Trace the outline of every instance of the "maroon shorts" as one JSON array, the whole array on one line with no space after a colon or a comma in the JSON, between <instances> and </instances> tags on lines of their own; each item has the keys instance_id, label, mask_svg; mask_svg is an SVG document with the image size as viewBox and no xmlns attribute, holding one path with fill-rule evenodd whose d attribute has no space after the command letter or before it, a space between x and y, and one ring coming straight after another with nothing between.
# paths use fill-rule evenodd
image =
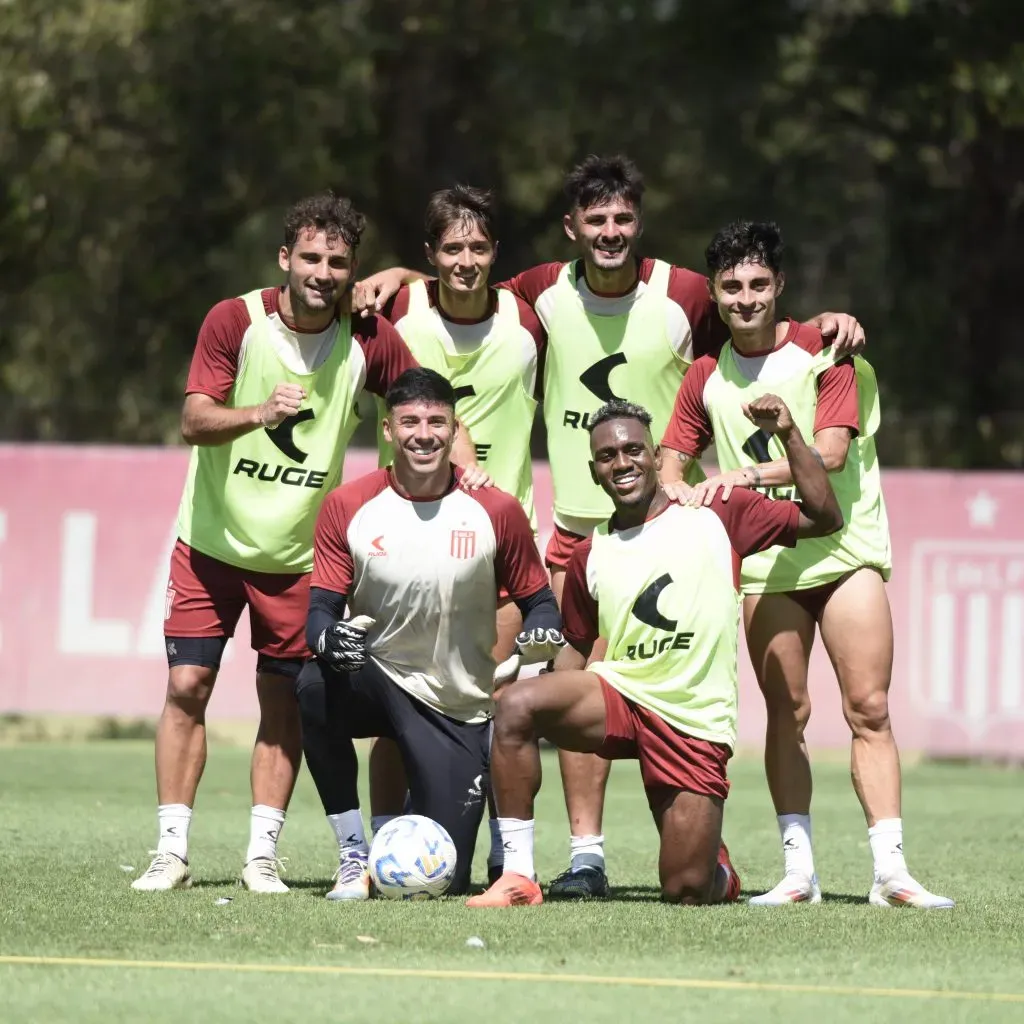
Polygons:
<instances>
[{"instance_id":1,"label":"maroon shorts","mask_svg":"<svg viewBox=\"0 0 1024 1024\"><path fill-rule=\"evenodd\" d=\"M165 613L164 634L168 637L232 637L243 609L248 605L252 649L271 658L303 658L309 655L305 639L305 627L309 606L310 574L281 574L256 572L235 567L191 549L179 539L172 552Z\"/></svg>"},{"instance_id":2,"label":"maroon shorts","mask_svg":"<svg viewBox=\"0 0 1024 1024\"><path fill-rule=\"evenodd\" d=\"M601 678L606 714L605 738L597 754L606 759L639 759L642 779L651 809L663 802L668 791L682 790L725 800L729 790L726 767L731 754L730 748L722 744L689 736L677 730L657 714L627 698Z\"/></svg>"},{"instance_id":3,"label":"maroon shorts","mask_svg":"<svg viewBox=\"0 0 1024 1024\"><path fill-rule=\"evenodd\" d=\"M835 592L849 577L853 573L846 573L836 579L809 589L785 592L785 595L799 605L817 621L820 621L826 605L829 600Z\"/></svg>"},{"instance_id":4,"label":"maroon shorts","mask_svg":"<svg viewBox=\"0 0 1024 1024\"><path fill-rule=\"evenodd\" d=\"M550 570L565 570L576 547L586 539L586 537L564 529L556 524L555 525L546 548L544 559L546 567Z\"/></svg>"}]
</instances>

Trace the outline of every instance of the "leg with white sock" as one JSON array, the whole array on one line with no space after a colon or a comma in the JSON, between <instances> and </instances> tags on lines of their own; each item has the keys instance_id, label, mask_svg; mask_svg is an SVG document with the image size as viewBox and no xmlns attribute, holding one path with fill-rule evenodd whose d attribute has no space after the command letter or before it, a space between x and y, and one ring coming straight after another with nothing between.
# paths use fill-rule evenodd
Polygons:
<instances>
[{"instance_id":1,"label":"leg with white sock","mask_svg":"<svg viewBox=\"0 0 1024 1024\"><path fill-rule=\"evenodd\" d=\"M744 622L749 653L765 703L767 721L765 751L766 777L778 820L784 863L784 877L773 889L748 901L755 906L772 906L802 902L820 902L821 897L815 871L811 839L810 808L813 781L804 734L811 713L807 682L807 669L815 633L815 618L802 606L785 594L749 595L744 602Z\"/></svg>"},{"instance_id":2,"label":"leg with white sock","mask_svg":"<svg viewBox=\"0 0 1024 1024\"><path fill-rule=\"evenodd\" d=\"M499 599L496 615L496 642L491 655L498 666L514 652L516 638L522 627L522 615L514 601L506 596ZM487 862L488 884L493 884L502 874L504 861L503 844L493 792L489 789L487 794L488 822L490 837L490 844ZM500 700L502 694L511 683L496 687L494 694L495 700Z\"/></svg>"},{"instance_id":3,"label":"leg with white sock","mask_svg":"<svg viewBox=\"0 0 1024 1024\"><path fill-rule=\"evenodd\" d=\"M338 728L339 702L345 699L347 691L343 677L339 675L326 682L320 666L311 661L303 669L296 684L296 693L301 713L302 741L307 765L330 825L338 842L339 864L334 885L326 897L333 901L362 900L369 897L369 878L367 866L368 847L358 797L358 762L352 739Z\"/></svg>"},{"instance_id":4,"label":"leg with white sock","mask_svg":"<svg viewBox=\"0 0 1024 1024\"><path fill-rule=\"evenodd\" d=\"M288 888L279 876L278 843L301 761L302 744L298 705L295 694L295 679L300 663L259 656L256 683L261 716L251 762L251 782L253 801L250 829L250 839L242 875L243 882L250 891L267 894L288 892ZM290 671L296 675L283 674Z\"/></svg>"},{"instance_id":5,"label":"leg with white sock","mask_svg":"<svg viewBox=\"0 0 1024 1024\"><path fill-rule=\"evenodd\" d=\"M504 851L504 874L484 893L466 901L472 907L501 907L541 903L542 893L535 881L533 860L534 802L541 781L540 738L547 738L562 749L593 753L602 747L605 735L605 707L601 681L595 674L583 671L556 671L534 679L522 680L504 694L497 707L491 751L491 781L497 807Z\"/></svg>"},{"instance_id":6,"label":"leg with white sock","mask_svg":"<svg viewBox=\"0 0 1024 1024\"><path fill-rule=\"evenodd\" d=\"M897 746L891 730L887 704L893 657L892 620L884 582L876 570L863 568L849 576L828 599L821 617L821 634L841 687L844 712L852 733L851 770L854 787L865 814L873 858L873 883L869 899L876 906L913 906L929 909L949 909L954 901L929 892L909 874L903 852L903 829L901 815L901 769Z\"/></svg>"},{"instance_id":7,"label":"leg with white sock","mask_svg":"<svg viewBox=\"0 0 1024 1024\"><path fill-rule=\"evenodd\" d=\"M155 747L159 836L157 853L147 870L131 884L137 891L154 891L188 887L191 883L188 861L188 830L197 789L205 766L207 753L205 713L217 675L216 667L196 665L172 665L169 670L165 704L158 724Z\"/></svg>"}]
</instances>

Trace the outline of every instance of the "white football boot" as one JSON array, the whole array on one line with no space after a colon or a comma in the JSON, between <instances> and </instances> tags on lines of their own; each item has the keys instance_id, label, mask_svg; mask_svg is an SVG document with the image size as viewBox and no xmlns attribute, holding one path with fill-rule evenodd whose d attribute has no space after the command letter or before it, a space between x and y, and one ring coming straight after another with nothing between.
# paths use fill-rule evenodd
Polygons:
<instances>
[{"instance_id":1,"label":"white football boot","mask_svg":"<svg viewBox=\"0 0 1024 1024\"><path fill-rule=\"evenodd\" d=\"M278 894L290 892L288 886L279 878L279 863L275 858L257 857L247 862L244 866L241 878L242 884L251 892L262 894Z\"/></svg>"},{"instance_id":2,"label":"white football boot","mask_svg":"<svg viewBox=\"0 0 1024 1024\"><path fill-rule=\"evenodd\" d=\"M875 879L869 895L869 903L874 906L885 907L900 907L907 906L925 909L951 909L956 905L952 899L931 893L922 886L906 871L901 871L884 880Z\"/></svg>"},{"instance_id":3,"label":"white football boot","mask_svg":"<svg viewBox=\"0 0 1024 1024\"><path fill-rule=\"evenodd\" d=\"M188 863L173 853L157 853L144 873L130 884L133 889L139 891L162 891L189 888L192 884Z\"/></svg>"},{"instance_id":4,"label":"white football boot","mask_svg":"<svg viewBox=\"0 0 1024 1024\"><path fill-rule=\"evenodd\" d=\"M335 885L326 895L327 899L333 901L360 901L370 899L370 878L367 860L365 856L349 854L342 859L335 874Z\"/></svg>"},{"instance_id":5,"label":"white football boot","mask_svg":"<svg viewBox=\"0 0 1024 1024\"><path fill-rule=\"evenodd\" d=\"M822 898L820 889L816 875L809 878L803 873L789 871L773 889L766 893L749 898L748 903L754 906L779 906L798 903L820 903Z\"/></svg>"}]
</instances>

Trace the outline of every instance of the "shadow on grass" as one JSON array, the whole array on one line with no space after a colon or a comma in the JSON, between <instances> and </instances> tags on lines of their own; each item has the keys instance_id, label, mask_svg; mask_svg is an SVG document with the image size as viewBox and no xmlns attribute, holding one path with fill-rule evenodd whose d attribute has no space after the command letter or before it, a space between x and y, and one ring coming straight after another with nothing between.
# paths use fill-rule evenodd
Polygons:
<instances>
[{"instance_id":1,"label":"shadow on grass","mask_svg":"<svg viewBox=\"0 0 1024 1024\"><path fill-rule=\"evenodd\" d=\"M661 902L661 891L659 886L648 885L646 886L610 886L608 896L601 900L591 900L586 902L646 902L650 903ZM823 902L829 903L853 905L865 905L869 902L866 895L826 892L823 895ZM741 899L746 900L753 896L761 895L763 891L743 889L741 893ZM585 902L579 900L553 900L549 902Z\"/></svg>"},{"instance_id":2,"label":"shadow on grass","mask_svg":"<svg viewBox=\"0 0 1024 1024\"><path fill-rule=\"evenodd\" d=\"M234 888L240 893L247 891L240 885L238 875L230 877L194 879L192 889ZM332 887L330 878L311 880L313 879L294 879L286 876L282 879L291 890L320 890L325 893Z\"/></svg>"}]
</instances>

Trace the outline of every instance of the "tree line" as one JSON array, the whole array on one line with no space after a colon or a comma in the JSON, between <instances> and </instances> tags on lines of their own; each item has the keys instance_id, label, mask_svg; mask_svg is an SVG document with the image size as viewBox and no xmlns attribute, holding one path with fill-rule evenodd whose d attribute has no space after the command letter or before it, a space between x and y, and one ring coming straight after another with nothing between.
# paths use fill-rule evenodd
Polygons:
<instances>
[{"instance_id":1,"label":"tree line","mask_svg":"<svg viewBox=\"0 0 1024 1024\"><path fill-rule=\"evenodd\" d=\"M854 311L865 324L883 395L882 459L889 464L991 467L1024 466L1024 366L1016 298L1024 272L1024 23L1014 0L649 0L519 0L359 0L308 9L278 0L65 0L21 0L0 7L0 438L160 444L176 440L182 386L201 317L219 299L275 280L281 213L295 198L328 186L351 196L370 218L360 260L367 271L394 261L421 265L422 209L431 190L458 181L495 187L502 205L499 275L569 253L560 229L562 173L587 152L627 152L648 178L644 251L701 270L703 247L717 227L739 216L777 219L789 243L786 312L799 317L826 308Z\"/></svg>"}]
</instances>

